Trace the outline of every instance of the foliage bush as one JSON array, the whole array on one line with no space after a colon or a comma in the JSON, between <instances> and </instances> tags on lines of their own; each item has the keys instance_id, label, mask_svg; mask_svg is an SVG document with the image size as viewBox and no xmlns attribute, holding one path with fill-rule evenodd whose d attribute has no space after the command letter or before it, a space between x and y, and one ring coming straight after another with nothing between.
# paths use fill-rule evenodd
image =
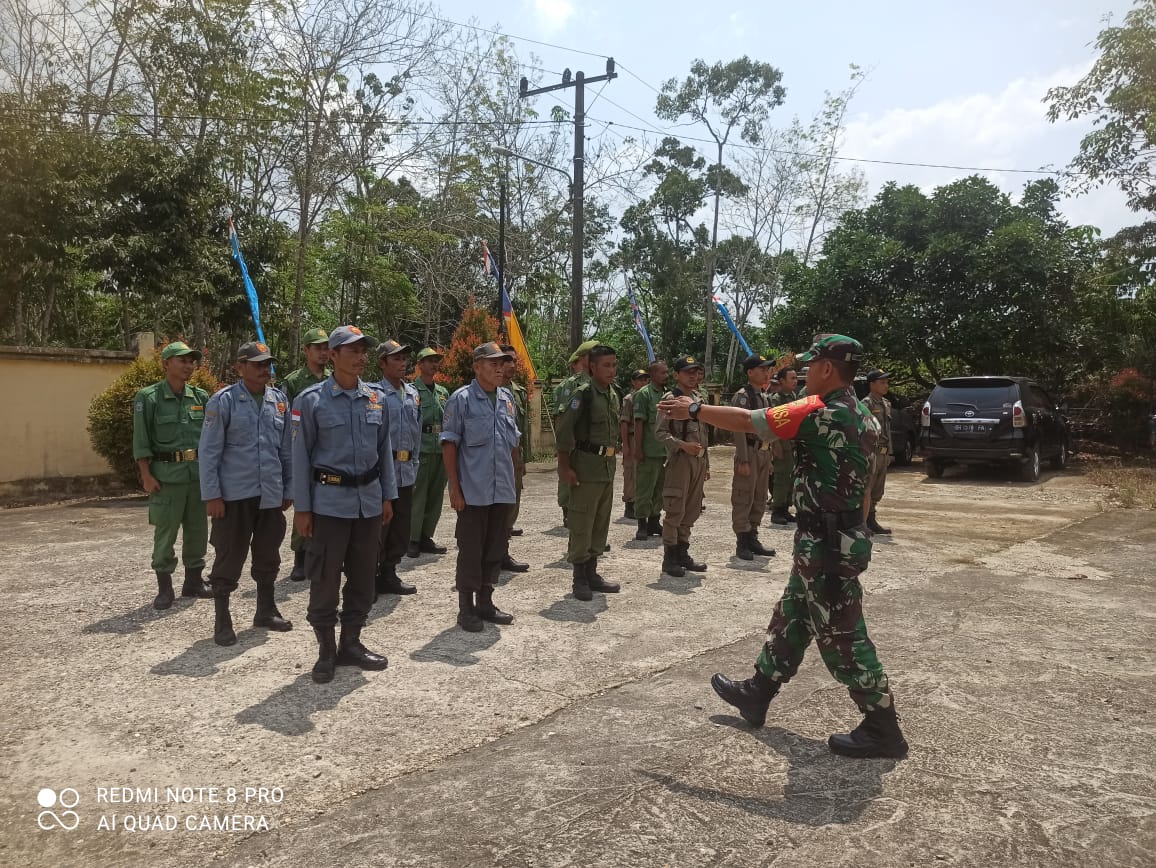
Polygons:
<instances>
[{"instance_id":1,"label":"foliage bush","mask_svg":"<svg viewBox=\"0 0 1156 868\"><path fill-rule=\"evenodd\" d=\"M133 400L138 390L163 379L164 373L158 353L150 357L140 357L105 390L94 398L89 408L87 429L94 450L108 461L111 468L121 482L135 488L139 483L139 476L132 452L133 424ZM192 384L213 393L220 387L220 383L206 367L198 365L191 379Z\"/></svg>"},{"instance_id":2,"label":"foliage bush","mask_svg":"<svg viewBox=\"0 0 1156 868\"><path fill-rule=\"evenodd\" d=\"M506 342L498 319L486 310L477 306L475 298L471 296L453 336L450 346L445 355L440 371L434 380L445 385L452 391L470 382L474 377L472 354L476 347L486 342L495 341L501 344ZM529 389L529 378L524 359L519 356L516 380Z\"/></svg>"}]
</instances>

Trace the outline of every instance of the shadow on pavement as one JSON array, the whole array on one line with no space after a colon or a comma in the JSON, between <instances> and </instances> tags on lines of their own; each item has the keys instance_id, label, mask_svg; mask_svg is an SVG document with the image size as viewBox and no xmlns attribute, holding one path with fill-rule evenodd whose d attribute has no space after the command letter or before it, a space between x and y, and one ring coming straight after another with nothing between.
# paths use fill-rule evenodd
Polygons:
<instances>
[{"instance_id":1,"label":"shadow on pavement","mask_svg":"<svg viewBox=\"0 0 1156 868\"><path fill-rule=\"evenodd\" d=\"M664 591L678 595L687 595L693 593L694 589L702 587L702 574L688 572L684 577L674 577L663 572L657 582L649 583L647 587L657 590Z\"/></svg>"},{"instance_id":2,"label":"shadow on pavement","mask_svg":"<svg viewBox=\"0 0 1156 868\"><path fill-rule=\"evenodd\" d=\"M146 508L148 504L148 497L143 494L104 499L83 501L65 504L64 509L112 509L135 508Z\"/></svg>"},{"instance_id":3,"label":"shadow on pavement","mask_svg":"<svg viewBox=\"0 0 1156 868\"><path fill-rule=\"evenodd\" d=\"M593 600L589 602L578 601L571 593L540 612L541 616L549 620L560 622L593 623L597 620L598 614L608 611L606 595L596 593Z\"/></svg>"},{"instance_id":4,"label":"shadow on pavement","mask_svg":"<svg viewBox=\"0 0 1156 868\"><path fill-rule=\"evenodd\" d=\"M711 715L711 721L749 734L785 758L788 764L786 783L779 798L756 798L681 781L671 775L647 771L640 772L673 792L730 808L738 808L758 817L781 820L798 825L818 827L830 824L848 824L858 819L882 793L884 775L894 769L897 761L892 759L866 760L849 759L831 753L825 742L807 738L777 727L752 729L739 717L727 715Z\"/></svg>"},{"instance_id":5,"label":"shadow on pavement","mask_svg":"<svg viewBox=\"0 0 1156 868\"><path fill-rule=\"evenodd\" d=\"M560 525L542 532L545 535L559 537L569 537L569 530Z\"/></svg>"},{"instance_id":6,"label":"shadow on pavement","mask_svg":"<svg viewBox=\"0 0 1156 868\"><path fill-rule=\"evenodd\" d=\"M732 555L725 566L729 569L751 572L765 572L771 557L769 556L756 556L755 560L751 561L744 561L736 556Z\"/></svg>"},{"instance_id":7,"label":"shadow on pavement","mask_svg":"<svg viewBox=\"0 0 1156 868\"><path fill-rule=\"evenodd\" d=\"M176 614L181 609L191 606L196 602L195 598L183 598L178 596L170 610L155 610L150 602L128 612L103 619L86 626L81 630L82 634L127 634L141 631L144 625ZM212 611L212 601L205 600L209 605L210 615Z\"/></svg>"},{"instance_id":8,"label":"shadow on pavement","mask_svg":"<svg viewBox=\"0 0 1156 868\"><path fill-rule=\"evenodd\" d=\"M474 665L480 662L477 653L491 647L501 639L501 632L496 626L487 623L482 632L474 633L468 632L455 625L445 630L436 636L425 645L410 654L410 659L424 663L444 663L456 666Z\"/></svg>"},{"instance_id":9,"label":"shadow on pavement","mask_svg":"<svg viewBox=\"0 0 1156 868\"><path fill-rule=\"evenodd\" d=\"M262 701L239 712L235 717L237 722L243 724L256 724L266 729L287 736L297 736L306 734L315 728L312 716L318 712L331 710L345 697L368 683L364 673L357 667L338 666L333 681L326 684L314 684L310 673L303 674Z\"/></svg>"},{"instance_id":10,"label":"shadow on pavement","mask_svg":"<svg viewBox=\"0 0 1156 868\"><path fill-rule=\"evenodd\" d=\"M220 664L236 658L250 650L267 642L271 631L261 628L251 628L237 631L237 642L231 646L218 646L211 636L213 625L212 617L208 617L203 628L208 637L197 641L191 646L170 660L156 664L150 670L151 674L161 676L207 677L216 673Z\"/></svg>"},{"instance_id":11,"label":"shadow on pavement","mask_svg":"<svg viewBox=\"0 0 1156 868\"><path fill-rule=\"evenodd\" d=\"M367 624L372 622L380 618L384 618L393 613L401 602L401 596L394 594L385 594L378 597L377 601L373 605L367 617Z\"/></svg>"},{"instance_id":12,"label":"shadow on pavement","mask_svg":"<svg viewBox=\"0 0 1156 868\"><path fill-rule=\"evenodd\" d=\"M279 604L288 601L292 596L309 590L311 584L307 581L298 582L287 580L277 580L274 585L274 601ZM256 599L256 588L254 582L241 579L238 586L238 591L231 595L233 599Z\"/></svg>"}]
</instances>

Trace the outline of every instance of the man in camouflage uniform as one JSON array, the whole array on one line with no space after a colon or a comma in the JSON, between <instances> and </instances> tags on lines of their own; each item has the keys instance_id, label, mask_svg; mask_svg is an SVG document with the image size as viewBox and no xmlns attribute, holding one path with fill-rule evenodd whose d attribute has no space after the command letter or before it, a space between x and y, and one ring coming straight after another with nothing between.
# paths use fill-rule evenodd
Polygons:
<instances>
[{"instance_id":1,"label":"man in camouflage uniform","mask_svg":"<svg viewBox=\"0 0 1156 868\"><path fill-rule=\"evenodd\" d=\"M689 570L695 572L705 571L707 564L695 561L688 553L691 529L702 513L705 482L709 479L708 436L707 426L696 419L689 419L673 424L669 417L658 414L654 438L665 448L667 454L662 491L663 516L662 537L664 549L662 571L670 576L681 577ZM703 365L692 356L683 356L673 363L677 385L665 397L689 396L694 404L704 403L706 399L695 389L702 380Z\"/></svg>"},{"instance_id":2,"label":"man in camouflage uniform","mask_svg":"<svg viewBox=\"0 0 1156 868\"><path fill-rule=\"evenodd\" d=\"M763 726L770 701L796 671L812 638L816 641L825 664L836 679L846 686L865 718L851 733L831 735L828 744L833 752L852 757L905 757L909 748L901 733L888 680L867 631L862 608L862 589L858 576L869 564L872 546L862 513L869 458L880 432L877 423L850 387L863 353L860 343L843 335L821 335L799 361L810 362L806 399L766 410L747 411L741 408L696 406L687 398L672 398L660 404L660 411L677 420L697 415L701 420L729 430L758 434L763 440L793 440L798 446L794 492L798 523L794 544L792 572L769 625L767 638L751 678L739 682L716 673L711 686L754 727Z\"/></svg>"},{"instance_id":3,"label":"man in camouflage uniform","mask_svg":"<svg viewBox=\"0 0 1156 868\"><path fill-rule=\"evenodd\" d=\"M620 438L623 462L623 486L624 518L635 519L634 502L636 490L636 472L637 466L633 458L633 446L635 423L633 412L634 393L649 383L650 375L645 369L634 370L631 379L631 388L621 401L620 428Z\"/></svg>"},{"instance_id":4,"label":"man in camouflage uniform","mask_svg":"<svg viewBox=\"0 0 1156 868\"><path fill-rule=\"evenodd\" d=\"M418 558L421 553L446 554L447 548L434 542L433 537L442 512L447 479L439 441L446 404L450 394L448 388L434 381L444 356L429 346L417 353L416 374L412 381L419 394L422 419L419 473L414 487L409 541L407 557Z\"/></svg>"},{"instance_id":5,"label":"man in camouflage uniform","mask_svg":"<svg viewBox=\"0 0 1156 868\"><path fill-rule=\"evenodd\" d=\"M501 345L501 351L511 356L504 364L504 384L512 393L514 400L517 424L521 435L515 469L516 502L507 519L507 538L522 534L515 526L519 513L527 460L531 453L531 437L529 412L530 400L529 392L517 381L518 358L516 349L510 344ZM529 564L514 559L507 550L500 569L520 573L529 571Z\"/></svg>"},{"instance_id":6,"label":"man in camouflage uniform","mask_svg":"<svg viewBox=\"0 0 1156 868\"><path fill-rule=\"evenodd\" d=\"M636 467L635 514L638 525L634 540L643 541L662 533L661 518L662 497L666 451L654 436L658 419L657 406L663 397L668 379L668 366L664 361L656 360L647 368L652 381L635 392L633 399L635 426L634 440L631 451Z\"/></svg>"},{"instance_id":7,"label":"man in camouflage uniform","mask_svg":"<svg viewBox=\"0 0 1156 868\"><path fill-rule=\"evenodd\" d=\"M884 494L886 477L891 457L892 434L891 425L892 407L886 396L889 390L889 374L879 370L873 370L866 375L869 392L863 401L880 425L881 433L870 461L869 478L865 500L866 524L868 530L875 534L890 535L891 530L880 525L876 518L876 507Z\"/></svg>"},{"instance_id":8,"label":"man in camouflage uniform","mask_svg":"<svg viewBox=\"0 0 1156 868\"><path fill-rule=\"evenodd\" d=\"M298 395L307 388L325 380L328 375L326 368L330 359L330 352L328 344L328 332L319 328L312 328L305 332L303 342L305 364L285 377L278 385L288 399L290 408ZM304 561L305 557L305 542L294 526L291 531L291 549L294 554L294 564L288 579L294 581L305 581Z\"/></svg>"},{"instance_id":9,"label":"man in camouflage uniform","mask_svg":"<svg viewBox=\"0 0 1156 868\"><path fill-rule=\"evenodd\" d=\"M592 378L575 389L570 402L558 419L557 452L559 479L569 486L570 519L567 558L573 569L572 589L576 599L586 601L592 600L592 592L617 593L621 586L605 579L597 571L598 558L605 549L611 515L620 417L620 400L612 385L617 372L616 352L608 346L597 345L588 352Z\"/></svg>"},{"instance_id":10,"label":"man in camouflage uniform","mask_svg":"<svg viewBox=\"0 0 1156 868\"><path fill-rule=\"evenodd\" d=\"M552 416L556 420L567 408L577 387L590 381L588 356L591 349L598 344L598 340L588 340L577 347L568 359L571 369L571 375L563 380L555 387L552 397ZM564 527L568 527L568 513L570 486L559 479L557 501L562 510ZM557 433L555 420L555 437Z\"/></svg>"},{"instance_id":11,"label":"man in camouflage uniform","mask_svg":"<svg viewBox=\"0 0 1156 868\"><path fill-rule=\"evenodd\" d=\"M768 494L767 490L771 468L771 445L752 434L735 435L734 472L732 483L732 526L736 536L736 557L750 562L755 555L773 556L776 552L763 546L758 538L758 531L764 514ZM749 410L765 409L769 406L764 389L768 382L773 361L760 354L753 354L743 361L748 382L733 395L732 405Z\"/></svg>"},{"instance_id":12,"label":"man in camouflage uniform","mask_svg":"<svg viewBox=\"0 0 1156 868\"><path fill-rule=\"evenodd\" d=\"M794 475L794 452L791 445L780 440L771 443L772 466L771 487L771 497L768 505L771 510L771 523L778 525L786 525L795 521L795 517L789 511ZM776 390L770 397L768 406L773 407L791 403L803 396L796 391L798 378L794 370L789 369L780 372L772 378L771 385Z\"/></svg>"}]
</instances>

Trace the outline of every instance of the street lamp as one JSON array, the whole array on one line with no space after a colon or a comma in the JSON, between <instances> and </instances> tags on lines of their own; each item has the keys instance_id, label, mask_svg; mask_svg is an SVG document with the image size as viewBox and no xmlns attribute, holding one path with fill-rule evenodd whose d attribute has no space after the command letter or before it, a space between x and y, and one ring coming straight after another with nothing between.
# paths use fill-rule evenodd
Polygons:
<instances>
[{"instance_id":1,"label":"street lamp","mask_svg":"<svg viewBox=\"0 0 1156 868\"><path fill-rule=\"evenodd\" d=\"M576 184L569 174L560 168L527 156L515 152L502 146L494 146L493 151L500 156L521 160L561 174L568 182L572 221L572 253L570 316L570 347L574 350L583 340L583 194L580 184Z\"/></svg>"}]
</instances>

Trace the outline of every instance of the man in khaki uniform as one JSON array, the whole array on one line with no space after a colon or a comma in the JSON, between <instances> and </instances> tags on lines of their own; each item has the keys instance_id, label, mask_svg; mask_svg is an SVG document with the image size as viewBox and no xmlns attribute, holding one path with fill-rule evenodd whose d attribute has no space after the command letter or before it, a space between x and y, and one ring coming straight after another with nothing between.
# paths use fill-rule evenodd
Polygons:
<instances>
[{"instance_id":1,"label":"man in khaki uniform","mask_svg":"<svg viewBox=\"0 0 1156 868\"><path fill-rule=\"evenodd\" d=\"M778 525L786 525L796 520L789 510L792 493L794 474L794 452L791 444L776 440L772 446L772 470L771 485L772 493L769 505L771 509L771 523ZM788 369L771 378L771 386L778 389L770 397L769 406L773 407L788 404L803 397L797 393L798 375L794 370Z\"/></svg>"},{"instance_id":2,"label":"man in khaki uniform","mask_svg":"<svg viewBox=\"0 0 1156 868\"><path fill-rule=\"evenodd\" d=\"M575 598L585 601L592 600L592 592L617 593L620 585L604 579L597 571L597 559L605 550L612 506L621 405L612 384L618 371L615 351L608 346L596 345L589 353L591 380L578 386L573 393L570 402L558 418L557 436L558 478L569 487L569 541L567 557L573 568L573 591Z\"/></svg>"},{"instance_id":3,"label":"man in khaki uniform","mask_svg":"<svg viewBox=\"0 0 1156 868\"><path fill-rule=\"evenodd\" d=\"M756 435L736 434L734 438L735 450L731 500L732 506L732 526L736 536L736 557L750 562L756 556L774 556L774 550L765 548L758 539L758 530L765 511L768 494L768 485L771 468L771 444L761 440ZM743 366L747 376L747 384L735 393L731 404L748 410L766 409L769 405L765 390L773 361L760 354L753 354L743 361Z\"/></svg>"},{"instance_id":4,"label":"man in khaki uniform","mask_svg":"<svg viewBox=\"0 0 1156 868\"><path fill-rule=\"evenodd\" d=\"M869 393L863 400L882 429L873 452L869 459L869 474L865 499L866 525L869 531L875 534L890 535L891 530L880 525L876 518L876 507L884 494L886 477L891 457L892 434L891 429L891 405L886 396L889 390L889 374L879 370L871 370L866 377Z\"/></svg>"},{"instance_id":5,"label":"man in khaki uniform","mask_svg":"<svg viewBox=\"0 0 1156 868\"><path fill-rule=\"evenodd\" d=\"M633 397L635 428L632 454L636 469L635 513L638 526L635 539L642 542L662 533L660 518L666 451L662 444L654 437L658 418L657 405L662 398L668 379L668 367L664 361L657 360L648 367L652 383L637 390Z\"/></svg>"},{"instance_id":6,"label":"man in khaki uniform","mask_svg":"<svg viewBox=\"0 0 1156 868\"><path fill-rule=\"evenodd\" d=\"M673 422L667 417L659 415L655 431L656 440L665 447L667 453L662 494L663 510L662 538L664 546L663 573L677 577L684 576L687 571L704 572L707 564L695 561L689 554L690 531L702 512L705 481L709 478L708 441L707 426L694 419ZM673 363L676 385L663 399L690 396L695 412L705 399L695 390L705 367L692 356L682 356Z\"/></svg>"},{"instance_id":7,"label":"man in khaki uniform","mask_svg":"<svg viewBox=\"0 0 1156 868\"><path fill-rule=\"evenodd\" d=\"M650 382L650 375L645 369L638 369L632 373L630 390L622 400L620 422L620 440L622 448L623 466L623 486L624 518L635 519L634 503L636 490L636 476L637 466L633 458L633 449L635 425L634 412L634 394Z\"/></svg>"}]
</instances>

